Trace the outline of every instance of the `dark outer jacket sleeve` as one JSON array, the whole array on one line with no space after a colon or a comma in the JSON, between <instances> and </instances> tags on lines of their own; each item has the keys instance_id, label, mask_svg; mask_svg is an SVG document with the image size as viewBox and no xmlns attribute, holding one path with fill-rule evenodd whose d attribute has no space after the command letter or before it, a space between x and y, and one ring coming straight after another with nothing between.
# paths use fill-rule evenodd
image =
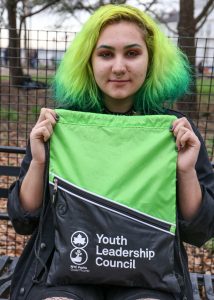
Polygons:
<instances>
[{"instance_id":1,"label":"dark outer jacket sleeve","mask_svg":"<svg viewBox=\"0 0 214 300\"><path fill-rule=\"evenodd\" d=\"M187 221L183 219L179 212L179 226L180 230L181 240L190 244L200 247L208 240L214 236L214 174L212 166L209 160L206 148L203 140L199 132L191 120L189 120L195 133L198 137L201 143L201 146L196 166L197 175L201 187L202 193L202 204L197 214L191 221Z\"/></svg>"},{"instance_id":2,"label":"dark outer jacket sleeve","mask_svg":"<svg viewBox=\"0 0 214 300\"><path fill-rule=\"evenodd\" d=\"M40 213L40 209L33 213L28 212L26 211L21 207L19 195L21 185L24 178L28 170L32 157L31 152L29 144L26 151L26 154L23 160L21 165L20 174L18 180L14 182L11 186L9 190L8 203L8 213L11 220L14 228L16 232L23 235L27 235L32 234L35 229L38 225Z\"/></svg>"}]
</instances>

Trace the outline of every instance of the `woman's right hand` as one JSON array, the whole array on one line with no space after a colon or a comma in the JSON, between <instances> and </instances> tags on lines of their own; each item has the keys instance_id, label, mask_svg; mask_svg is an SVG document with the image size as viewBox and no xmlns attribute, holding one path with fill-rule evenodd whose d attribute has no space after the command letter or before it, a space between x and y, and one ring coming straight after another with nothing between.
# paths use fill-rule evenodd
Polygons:
<instances>
[{"instance_id":1,"label":"woman's right hand","mask_svg":"<svg viewBox=\"0 0 214 300\"><path fill-rule=\"evenodd\" d=\"M45 156L45 149L44 144L51 136L53 132L53 128L56 123L57 116L54 110L46 108L42 108L38 120L36 124L33 128L30 134L30 143L32 156L32 160L30 164L29 168L25 176L21 185L20 192L20 201L22 208L26 211L30 212L34 212L41 207L43 198L44 180Z\"/></svg>"},{"instance_id":2,"label":"woman's right hand","mask_svg":"<svg viewBox=\"0 0 214 300\"><path fill-rule=\"evenodd\" d=\"M53 128L56 123L57 116L54 110L46 108L42 108L40 112L40 115L36 124L33 128L30 134L30 141L32 156L32 161L35 163L40 164L44 164L45 162L45 152L44 143L49 140L53 132Z\"/></svg>"}]
</instances>

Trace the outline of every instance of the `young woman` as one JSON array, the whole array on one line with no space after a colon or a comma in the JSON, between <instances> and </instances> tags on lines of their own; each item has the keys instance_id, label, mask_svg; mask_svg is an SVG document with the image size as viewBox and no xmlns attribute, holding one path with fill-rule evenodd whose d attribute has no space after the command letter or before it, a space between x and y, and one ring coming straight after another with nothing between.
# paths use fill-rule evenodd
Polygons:
<instances>
[{"instance_id":1,"label":"young woman","mask_svg":"<svg viewBox=\"0 0 214 300\"><path fill-rule=\"evenodd\" d=\"M46 278L41 274L46 274L50 265L54 248L54 239L53 218L51 213L46 213L44 220L43 238L40 249L40 259L42 263L39 270L41 279L39 283L34 280L36 259L34 248L38 228L44 189L43 182L45 167L45 151L44 144L51 137L57 118L55 111L47 108L42 109L39 118L30 135L30 144L27 149L27 153L23 161L19 180L12 185L9 196L8 209L14 227L19 234L32 234L32 238L25 249L20 259L14 275L11 291L11 300L28 299L40 300L45 299L94 299L128 300L145 299L193 299L191 284L188 273L187 258L181 241L200 246L214 235L214 174L202 139L194 124L180 113L164 108L164 104L173 102L187 91L190 79L189 68L186 58L177 47L168 41L151 18L139 10L130 6L120 5L106 5L97 10L86 23L67 51L56 74L54 84L54 97L58 106L72 110L109 114L133 116L137 115L162 114L174 115L178 118L173 122L171 130L175 138L178 152L177 169L177 190L179 229L181 242L177 240L175 244L175 272L180 285L180 292L175 294L169 293L165 290L156 290L145 287L130 287L94 285L74 285L51 287L45 286Z\"/></svg>"}]
</instances>

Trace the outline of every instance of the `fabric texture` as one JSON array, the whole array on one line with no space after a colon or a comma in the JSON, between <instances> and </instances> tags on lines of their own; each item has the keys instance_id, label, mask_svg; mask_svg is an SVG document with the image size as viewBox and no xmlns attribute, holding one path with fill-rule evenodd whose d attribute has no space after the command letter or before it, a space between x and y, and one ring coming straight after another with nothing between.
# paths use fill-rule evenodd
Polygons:
<instances>
[{"instance_id":1,"label":"fabric texture","mask_svg":"<svg viewBox=\"0 0 214 300\"><path fill-rule=\"evenodd\" d=\"M56 110L59 120L55 127L50 143L50 155L49 172L51 195L55 192L56 180L58 188L55 202L53 206L53 213L55 221L55 251L47 281L49 285L87 284L108 284L128 286L138 286L170 292L180 292L180 287L174 272L174 246L176 226L176 169L177 153L175 149L175 142L169 128L176 117L165 115L139 116L134 117L106 115L63 110ZM156 176L163 170L162 176Z\"/></svg>"},{"instance_id":2,"label":"fabric texture","mask_svg":"<svg viewBox=\"0 0 214 300\"><path fill-rule=\"evenodd\" d=\"M203 194L203 201L200 210L193 220L187 221L183 219L178 206L178 212L180 239L176 241L175 248L175 271L178 277L182 279L184 274L185 279L184 284L183 291L188 300L193 300L191 284L188 271L187 258L186 253L182 244L183 241L197 246L201 246L210 238L214 235L214 175L212 167L209 161L205 146L202 138L195 126L190 120L192 126L201 143L201 146L198 159L196 166L196 170ZM19 178L10 188L8 203L8 211L14 227L19 234L32 234L31 238L24 250L22 255L19 260L13 276L11 290L11 300L22 300L27 299L30 292L32 287L39 290L41 288L31 280L35 274L35 267L36 261L34 248L40 214L40 210L33 214L23 211L20 204L19 197L19 192L22 181L29 167L32 157L29 145L26 154L22 164ZM54 234L53 217L50 206L48 206L45 213L44 218L45 225L43 231L41 242L47 246L41 248L41 257L49 270L50 264L54 247ZM179 118L184 116L182 114L174 111L168 110L165 114L174 115ZM43 266L39 264L37 271L41 278L44 271ZM179 258L179 254L182 259L182 265ZM48 199L49 194L45 195ZM181 247L181 253L178 252ZM180 299L181 295L177 297Z\"/></svg>"},{"instance_id":3,"label":"fabric texture","mask_svg":"<svg viewBox=\"0 0 214 300\"><path fill-rule=\"evenodd\" d=\"M177 153L175 149L174 137L170 131L170 127L175 117L167 115L133 116L120 116L78 112L58 109L56 112L59 118L50 141L50 181L52 181L54 175L55 175L85 190L107 198L167 222L174 224L176 223L175 203L176 191L175 180L176 182L176 163ZM151 183L154 183L152 190ZM157 174L162 174L162 176L157 176Z\"/></svg>"},{"instance_id":4,"label":"fabric texture","mask_svg":"<svg viewBox=\"0 0 214 300\"><path fill-rule=\"evenodd\" d=\"M75 300L70 298L65 297L67 298L63 297L48 297L50 298L46 298L42 300Z\"/></svg>"},{"instance_id":5,"label":"fabric texture","mask_svg":"<svg viewBox=\"0 0 214 300\"><path fill-rule=\"evenodd\" d=\"M180 300L180 297L175 297L171 294L164 292L149 290L141 288L127 287L112 286L106 285L76 285L53 287L47 287L44 282L33 286L26 299L41 300L45 298L58 297L63 297L70 298L74 300L134 300L142 298L152 298L162 300Z\"/></svg>"}]
</instances>

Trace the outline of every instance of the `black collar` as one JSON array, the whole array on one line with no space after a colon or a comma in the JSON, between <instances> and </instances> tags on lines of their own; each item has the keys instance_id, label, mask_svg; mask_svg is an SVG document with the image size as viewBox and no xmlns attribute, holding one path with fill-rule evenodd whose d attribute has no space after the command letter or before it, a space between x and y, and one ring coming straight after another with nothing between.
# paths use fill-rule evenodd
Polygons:
<instances>
[{"instance_id":1,"label":"black collar","mask_svg":"<svg viewBox=\"0 0 214 300\"><path fill-rule=\"evenodd\" d=\"M107 107L104 107L103 112L105 114L120 115L122 115L131 116L136 114L136 112L135 112L133 107L131 107L128 111L124 112L114 112L110 111Z\"/></svg>"}]
</instances>

